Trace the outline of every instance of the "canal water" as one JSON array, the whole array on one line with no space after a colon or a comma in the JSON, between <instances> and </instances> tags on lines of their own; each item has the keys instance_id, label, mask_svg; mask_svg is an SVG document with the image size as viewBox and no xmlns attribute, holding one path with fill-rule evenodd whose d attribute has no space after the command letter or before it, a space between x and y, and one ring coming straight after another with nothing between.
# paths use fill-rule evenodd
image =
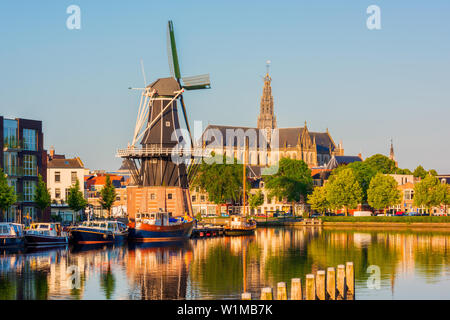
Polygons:
<instances>
[{"instance_id":1,"label":"canal water","mask_svg":"<svg viewBox=\"0 0 450 320\"><path fill-rule=\"evenodd\" d=\"M278 282L287 282L290 288L290 278L300 277L304 281L306 274L350 261L355 263L356 299L450 299L450 233L425 231L345 230L322 228L293 227L289 228L259 228L253 237L228 237L190 240L182 243L89 247L74 247L54 249L37 249L20 252L0 251L0 299L206 299L238 299L244 290L258 297L261 288L268 286L275 287Z\"/></svg>"}]
</instances>

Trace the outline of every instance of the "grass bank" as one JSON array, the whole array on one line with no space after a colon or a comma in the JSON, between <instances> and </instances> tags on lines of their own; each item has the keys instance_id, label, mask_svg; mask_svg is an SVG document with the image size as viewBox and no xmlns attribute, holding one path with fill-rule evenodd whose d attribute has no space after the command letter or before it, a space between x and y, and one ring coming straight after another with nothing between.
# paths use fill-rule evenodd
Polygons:
<instances>
[{"instance_id":1,"label":"grass bank","mask_svg":"<svg viewBox=\"0 0 450 320\"><path fill-rule=\"evenodd\" d=\"M336 223L356 223L360 222L371 223L405 223L409 224L416 223L450 223L450 216L400 216L396 217L382 216L360 217L331 216L327 216L325 217L319 217L323 222Z\"/></svg>"}]
</instances>

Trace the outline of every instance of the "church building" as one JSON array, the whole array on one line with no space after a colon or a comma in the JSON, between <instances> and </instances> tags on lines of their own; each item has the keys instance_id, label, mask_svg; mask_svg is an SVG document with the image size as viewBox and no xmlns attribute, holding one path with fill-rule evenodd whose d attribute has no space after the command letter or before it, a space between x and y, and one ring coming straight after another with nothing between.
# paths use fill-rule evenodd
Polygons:
<instances>
[{"instance_id":1,"label":"church building","mask_svg":"<svg viewBox=\"0 0 450 320\"><path fill-rule=\"evenodd\" d=\"M324 132L310 132L306 120L303 127L278 128L277 121L274 110L274 104L271 85L272 80L268 71L264 78L264 85L260 105L260 112L257 121L257 127L249 127L214 125L209 125L202 134L202 144L204 148L217 154L225 154L230 158L234 157L241 161L244 161L244 150L247 150L248 154L246 161L249 165L263 167L274 165L282 158L288 158L305 161L310 168L324 167L333 156L344 156L344 150L341 142L336 145L328 130ZM249 141L245 149L245 141Z\"/></svg>"}]
</instances>

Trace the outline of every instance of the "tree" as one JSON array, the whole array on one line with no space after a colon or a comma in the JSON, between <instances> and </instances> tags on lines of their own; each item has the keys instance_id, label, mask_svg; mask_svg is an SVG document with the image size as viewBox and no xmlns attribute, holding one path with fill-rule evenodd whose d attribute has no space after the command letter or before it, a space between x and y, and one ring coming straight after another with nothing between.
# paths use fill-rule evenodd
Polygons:
<instances>
[{"instance_id":1,"label":"tree","mask_svg":"<svg viewBox=\"0 0 450 320\"><path fill-rule=\"evenodd\" d=\"M306 200L306 196L312 191L313 183L311 173L311 171L306 163L302 160L297 160L286 158L280 159L278 171L276 174L264 177L265 184L265 188L269 190L269 198L275 197L279 199L284 199L292 203L292 211L294 208L294 203Z\"/></svg>"},{"instance_id":2,"label":"tree","mask_svg":"<svg viewBox=\"0 0 450 320\"><path fill-rule=\"evenodd\" d=\"M357 207L362 201L363 197L363 192L361 187L354 174L352 169L346 168L329 180L326 186L327 194L326 198L332 208L345 208L346 215L348 215L348 208L353 209Z\"/></svg>"},{"instance_id":3,"label":"tree","mask_svg":"<svg viewBox=\"0 0 450 320\"><path fill-rule=\"evenodd\" d=\"M263 204L264 204L264 195L261 190L258 190L256 194L250 194L249 199L249 204L251 209L255 209Z\"/></svg>"},{"instance_id":4,"label":"tree","mask_svg":"<svg viewBox=\"0 0 450 320\"><path fill-rule=\"evenodd\" d=\"M7 178L2 168L0 168L0 204L1 214L5 211L17 201L17 197L14 188L8 184Z\"/></svg>"},{"instance_id":5,"label":"tree","mask_svg":"<svg viewBox=\"0 0 450 320\"><path fill-rule=\"evenodd\" d=\"M195 176L192 181L192 187L198 187L203 191L207 192L210 201L216 204L223 204L229 200L238 201L242 194L243 180L242 182L243 168L242 164L238 164L236 159L233 161L228 161L224 155L221 163L215 163L210 164L204 161L200 165ZM248 191L251 186L247 183ZM215 157L214 152L211 156Z\"/></svg>"},{"instance_id":6,"label":"tree","mask_svg":"<svg viewBox=\"0 0 450 320\"><path fill-rule=\"evenodd\" d=\"M426 170L425 170L420 164L414 171L413 173L414 177L424 179L428 174Z\"/></svg>"},{"instance_id":7,"label":"tree","mask_svg":"<svg viewBox=\"0 0 450 320\"><path fill-rule=\"evenodd\" d=\"M368 192L368 202L370 206L374 208L379 210L384 209L388 207L396 205L401 202L401 193L398 188L398 184L395 179L391 176L378 173L372 180L369 187Z\"/></svg>"},{"instance_id":8,"label":"tree","mask_svg":"<svg viewBox=\"0 0 450 320\"><path fill-rule=\"evenodd\" d=\"M385 156L380 154L377 154L373 156L368 158L363 162L372 167L376 172L380 172L386 174L391 174L395 173L396 169L396 165L394 161Z\"/></svg>"},{"instance_id":9,"label":"tree","mask_svg":"<svg viewBox=\"0 0 450 320\"><path fill-rule=\"evenodd\" d=\"M428 173L433 176L437 176L438 174L436 170L432 169L431 170L430 169Z\"/></svg>"},{"instance_id":10,"label":"tree","mask_svg":"<svg viewBox=\"0 0 450 320\"><path fill-rule=\"evenodd\" d=\"M43 212L51 205L51 196L46 184L43 180L41 175L39 175L39 179L37 187L35 191L34 200L38 208Z\"/></svg>"},{"instance_id":11,"label":"tree","mask_svg":"<svg viewBox=\"0 0 450 320\"><path fill-rule=\"evenodd\" d=\"M343 170L348 168L352 169L354 175L361 187L363 192L363 201L367 201L367 191L369 187L370 183L372 179L378 172L369 164L365 162L354 162L344 166L340 166L334 170L332 172L330 179L333 179L333 177Z\"/></svg>"},{"instance_id":12,"label":"tree","mask_svg":"<svg viewBox=\"0 0 450 320\"><path fill-rule=\"evenodd\" d=\"M431 214L431 209L436 206L443 204L446 200L447 193L445 189L443 189L448 187L441 183L437 177L429 175L427 175L423 180L415 185L414 190L414 205L419 207L422 206L428 209L430 216Z\"/></svg>"},{"instance_id":13,"label":"tree","mask_svg":"<svg viewBox=\"0 0 450 320\"><path fill-rule=\"evenodd\" d=\"M109 175L106 176L106 181L105 186L101 189L100 194L100 203L103 209L105 209L108 211L108 215L110 218L111 214L111 208L116 199L116 192Z\"/></svg>"},{"instance_id":14,"label":"tree","mask_svg":"<svg viewBox=\"0 0 450 320\"><path fill-rule=\"evenodd\" d=\"M312 209L318 211L323 214L330 206L329 202L327 200L327 191L325 186L321 186L323 187L316 187L313 192L313 193L308 196L308 204L310 204Z\"/></svg>"},{"instance_id":15,"label":"tree","mask_svg":"<svg viewBox=\"0 0 450 320\"><path fill-rule=\"evenodd\" d=\"M80 190L80 185L78 179L77 180L75 184L76 185L71 186L69 190L68 196L67 203L70 209L74 210L74 220L75 218L75 214L81 210L84 210L87 206L88 203L83 194Z\"/></svg>"},{"instance_id":16,"label":"tree","mask_svg":"<svg viewBox=\"0 0 450 320\"><path fill-rule=\"evenodd\" d=\"M408 168L404 169L397 168L395 171L395 174L409 175L413 175L414 174L410 171L412 170L406 169Z\"/></svg>"}]
</instances>

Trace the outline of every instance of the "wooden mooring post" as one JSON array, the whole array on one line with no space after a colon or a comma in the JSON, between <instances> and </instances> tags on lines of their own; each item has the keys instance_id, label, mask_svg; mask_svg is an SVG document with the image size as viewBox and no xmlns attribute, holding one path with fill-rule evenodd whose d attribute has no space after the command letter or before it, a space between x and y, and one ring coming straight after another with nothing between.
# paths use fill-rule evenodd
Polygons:
<instances>
[{"instance_id":1,"label":"wooden mooring post","mask_svg":"<svg viewBox=\"0 0 450 320\"><path fill-rule=\"evenodd\" d=\"M353 262L348 262L344 265L338 265L337 268L330 267L325 270L320 270L313 274L306 274L305 291L302 290L302 282L300 278L295 278L291 279L290 298L288 295L288 289L286 282L278 282L276 290L276 298L271 287L265 287L261 289L261 293L260 300L271 300L275 298L278 300L304 300L355 300L355 283L354 266ZM252 300L252 294L248 292L243 292L241 298L243 300Z\"/></svg>"}]
</instances>

